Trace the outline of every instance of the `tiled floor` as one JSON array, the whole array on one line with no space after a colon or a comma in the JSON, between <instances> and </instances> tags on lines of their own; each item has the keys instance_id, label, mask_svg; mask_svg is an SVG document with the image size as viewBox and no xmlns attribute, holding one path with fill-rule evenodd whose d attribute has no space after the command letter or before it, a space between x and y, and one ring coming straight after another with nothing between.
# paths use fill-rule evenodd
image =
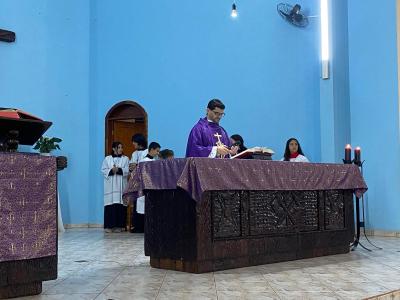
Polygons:
<instances>
[{"instance_id":1,"label":"tiled floor","mask_svg":"<svg viewBox=\"0 0 400 300\"><path fill-rule=\"evenodd\" d=\"M117 233L104 234L101 229L81 230L74 229L60 235L59 246L59 279L44 283L44 292L39 296L19 298L20 299L72 300L141 299L259 299L360 299L400 288L400 238L372 238L373 242L385 249L368 252L359 247L356 251L346 254L258 266L197 275L156 269L149 267L149 258L143 255L143 234Z\"/></svg>"}]
</instances>

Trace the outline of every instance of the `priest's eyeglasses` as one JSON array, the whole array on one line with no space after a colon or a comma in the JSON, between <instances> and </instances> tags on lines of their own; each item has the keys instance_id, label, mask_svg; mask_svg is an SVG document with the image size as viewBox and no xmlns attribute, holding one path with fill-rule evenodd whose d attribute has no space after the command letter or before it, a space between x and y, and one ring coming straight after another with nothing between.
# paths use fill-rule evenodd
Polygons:
<instances>
[{"instance_id":1,"label":"priest's eyeglasses","mask_svg":"<svg viewBox=\"0 0 400 300\"><path fill-rule=\"evenodd\" d=\"M222 117L226 115L225 114L224 112L220 113L222 112L217 112L212 110L213 113L218 117L218 116Z\"/></svg>"}]
</instances>

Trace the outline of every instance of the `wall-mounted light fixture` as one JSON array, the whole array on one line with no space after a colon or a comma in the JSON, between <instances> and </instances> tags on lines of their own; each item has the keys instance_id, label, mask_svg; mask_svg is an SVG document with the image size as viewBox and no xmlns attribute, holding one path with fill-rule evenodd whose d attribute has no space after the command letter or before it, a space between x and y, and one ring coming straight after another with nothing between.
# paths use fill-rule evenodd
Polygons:
<instances>
[{"instance_id":1,"label":"wall-mounted light fixture","mask_svg":"<svg viewBox=\"0 0 400 300\"><path fill-rule=\"evenodd\" d=\"M320 4L321 34L321 59L322 75L322 79L329 79L329 61L330 57L329 50L329 22L328 15L329 17L328 8L328 0L321 0Z\"/></svg>"},{"instance_id":2,"label":"wall-mounted light fixture","mask_svg":"<svg viewBox=\"0 0 400 300\"><path fill-rule=\"evenodd\" d=\"M232 18L236 18L238 16L237 9L235 2L232 4L231 16Z\"/></svg>"}]
</instances>

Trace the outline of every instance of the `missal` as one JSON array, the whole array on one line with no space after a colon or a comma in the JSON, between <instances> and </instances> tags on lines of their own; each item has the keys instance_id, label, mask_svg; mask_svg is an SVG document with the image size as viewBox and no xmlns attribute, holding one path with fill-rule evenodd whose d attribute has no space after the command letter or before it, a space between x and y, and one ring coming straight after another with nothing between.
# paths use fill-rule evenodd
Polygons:
<instances>
[{"instance_id":1,"label":"missal","mask_svg":"<svg viewBox=\"0 0 400 300\"><path fill-rule=\"evenodd\" d=\"M272 149L265 147L252 147L254 148L250 148L231 157L231 159L242 158L246 158L250 156L256 155L258 156L260 155L265 156L271 158L271 156L275 153Z\"/></svg>"}]
</instances>

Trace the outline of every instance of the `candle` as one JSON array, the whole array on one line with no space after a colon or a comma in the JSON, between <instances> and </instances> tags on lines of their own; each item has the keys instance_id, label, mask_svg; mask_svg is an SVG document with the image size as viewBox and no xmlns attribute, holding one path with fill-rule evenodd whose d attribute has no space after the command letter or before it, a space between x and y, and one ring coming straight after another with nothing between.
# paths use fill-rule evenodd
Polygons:
<instances>
[{"instance_id":1,"label":"candle","mask_svg":"<svg viewBox=\"0 0 400 300\"><path fill-rule=\"evenodd\" d=\"M351 163L351 145L349 144L347 144L345 148L345 163Z\"/></svg>"},{"instance_id":2,"label":"candle","mask_svg":"<svg viewBox=\"0 0 400 300\"><path fill-rule=\"evenodd\" d=\"M360 147L356 147L354 151L354 161L357 162L361 162L361 149Z\"/></svg>"}]
</instances>

